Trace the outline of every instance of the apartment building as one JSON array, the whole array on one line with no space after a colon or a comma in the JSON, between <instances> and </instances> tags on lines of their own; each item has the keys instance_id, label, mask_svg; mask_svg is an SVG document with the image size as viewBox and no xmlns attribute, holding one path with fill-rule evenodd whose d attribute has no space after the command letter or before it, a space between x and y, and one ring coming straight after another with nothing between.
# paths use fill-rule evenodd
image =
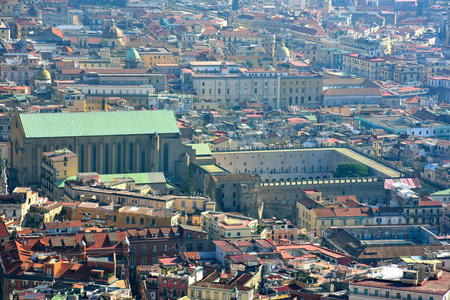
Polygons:
<instances>
[{"instance_id":1,"label":"apartment building","mask_svg":"<svg viewBox=\"0 0 450 300\"><path fill-rule=\"evenodd\" d=\"M207 250L207 233L197 228L184 225L180 225L171 227L151 228L128 230L128 234L130 243L129 265L132 270L138 265L157 264L160 257L166 256L170 257L175 255L179 255L183 252L190 251L203 251Z\"/></svg>"},{"instance_id":2,"label":"apartment building","mask_svg":"<svg viewBox=\"0 0 450 300\"><path fill-rule=\"evenodd\" d=\"M170 226L174 226L178 225L178 220L180 216L179 212L169 210L157 211L155 209L147 207L129 206L116 207L104 205L93 202L82 202L72 209L68 209L68 217L72 220L87 221L106 226L114 226L117 228L129 228Z\"/></svg>"},{"instance_id":3,"label":"apartment building","mask_svg":"<svg viewBox=\"0 0 450 300\"><path fill-rule=\"evenodd\" d=\"M355 201L346 201L344 206L325 206L324 204L307 197L297 202L297 223L300 228L304 228L310 230L314 230L320 234L325 227L334 226L342 226L394 224L407 224L402 212L402 208L396 207L376 207L364 206Z\"/></svg>"},{"instance_id":4,"label":"apartment building","mask_svg":"<svg viewBox=\"0 0 450 300\"><path fill-rule=\"evenodd\" d=\"M6 20L0 19L0 39L2 39L6 41L9 41L11 38L11 31L9 25L4 21Z\"/></svg>"},{"instance_id":5,"label":"apartment building","mask_svg":"<svg viewBox=\"0 0 450 300\"><path fill-rule=\"evenodd\" d=\"M256 227L258 223L257 219L249 218L237 213L232 213L210 212L201 212L202 220L202 229L207 232L209 241L215 240L238 241L248 241L258 237L256 233Z\"/></svg>"},{"instance_id":6,"label":"apartment building","mask_svg":"<svg viewBox=\"0 0 450 300\"><path fill-rule=\"evenodd\" d=\"M139 53L140 58L145 61L146 65L146 67L154 68L157 64L171 64L176 62L175 58L172 53L172 52L167 49L168 48L161 47L163 48L138 48L137 50Z\"/></svg>"},{"instance_id":7,"label":"apartment building","mask_svg":"<svg viewBox=\"0 0 450 300\"><path fill-rule=\"evenodd\" d=\"M383 43L379 40L367 38L358 38L356 39L350 36L343 36L339 38L339 44L341 49L347 51L354 53L364 53L369 56L383 56L387 53Z\"/></svg>"},{"instance_id":8,"label":"apartment building","mask_svg":"<svg viewBox=\"0 0 450 300\"><path fill-rule=\"evenodd\" d=\"M408 265L408 269L403 271L403 277L399 280L387 280L371 279L356 281L350 284L349 288L350 292L349 299L352 300L375 299L386 298L420 300L447 300L450 294L450 287L448 283L450 282L450 272L442 270L427 268L421 266L416 270ZM431 277L424 278L425 274Z\"/></svg>"},{"instance_id":9,"label":"apartment building","mask_svg":"<svg viewBox=\"0 0 450 300\"><path fill-rule=\"evenodd\" d=\"M244 42L249 42L258 44L262 45L267 56L272 57L275 51L275 35L267 33L263 30L256 30L248 28L239 28L237 29L222 30L216 35L212 35L218 40L223 42L228 48L232 48L235 43Z\"/></svg>"},{"instance_id":10,"label":"apartment building","mask_svg":"<svg viewBox=\"0 0 450 300\"><path fill-rule=\"evenodd\" d=\"M392 81L398 84L405 85L403 84L421 83L423 80L423 75L424 69L423 65L412 63L386 63L383 67L379 68L378 75L378 80L388 81Z\"/></svg>"},{"instance_id":11,"label":"apartment building","mask_svg":"<svg viewBox=\"0 0 450 300\"><path fill-rule=\"evenodd\" d=\"M385 59L375 56L369 56L363 55L356 53L349 54L344 54L343 57L342 71L355 75L371 79L378 79L378 68L383 67L386 61Z\"/></svg>"},{"instance_id":12,"label":"apartment building","mask_svg":"<svg viewBox=\"0 0 450 300\"><path fill-rule=\"evenodd\" d=\"M4 215L5 219L12 219L21 224L24 220L26 214L32 205L43 204L45 198L39 198L37 192L31 190L31 188L23 187L18 187L14 189L11 195L0 195L0 212Z\"/></svg>"},{"instance_id":13,"label":"apartment building","mask_svg":"<svg viewBox=\"0 0 450 300\"><path fill-rule=\"evenodd\" d=\"M311 72L300 72L297 70L264 70L256 69L252 70L244 69L237 72L231 72L233 69L225 67L218 73L212 74L208 72L207 74L191 72L186 74L184 83L196 90L199 96L199 100L206 101L218 102L222 105L231 106L238 105L241 101L257 100L268 106L284 108L290 105L297 105L305 107L315 107L321 105L321 99L323 80L322 75Z\"/></svg>"},{"instance_id":14,"label":"apartment building","mask_svg":"<svg viewBox=\"0 0 450 300\"><path fill-rule=\"evenodd\" d=\"M66 149L62 149L49 152L45 152L42 154L41 169L41 188L45 196L52 200L58 200L63 194L63 190L59 189L54 186L56 182L64 178L71 176L76 176L78 169L78 157L76 154L65 148Z\"/></svg>"},{"instance_id":15,"label":"apartment building","mask_svg":"<svg viewBox=\"0 0 450 300\"><path fill-rule=\"evenodd\" d=\"M260 271L252 275L248 273L240 273L230 278L227 276L221 276L221 272L216 269L216 270L202 280L188 287L188 296L192 299L231 299L250 300L254 299L255 288L257 288L256 283L260 281L261 273Z\"/></svg>"}]
</instances>

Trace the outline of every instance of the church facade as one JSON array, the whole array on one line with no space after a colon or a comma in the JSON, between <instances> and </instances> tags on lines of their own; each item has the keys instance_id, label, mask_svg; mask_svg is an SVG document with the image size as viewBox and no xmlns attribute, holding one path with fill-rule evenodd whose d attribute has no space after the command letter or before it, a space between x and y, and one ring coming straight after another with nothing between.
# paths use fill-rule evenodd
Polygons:
<instances>
[{"instance_id":1,"label":"church facade","mask_svg":"<svg viewBox=\"0 0 450 300\"><path fill-rule=\"evenodd\" d=\"M40 186L42 153L59 149L67 148L78 155L78 172L96 172L105 174L131 172L164 172L167 177L173 176L182 177L191 159L195 159L195 150L181 143L180 132L174 115L172 111L159 110L161 111L130 111L44 114L18 114L13 121L11 128L9 171L10 182L17 186Z\"/></svg>"}]
</instances>

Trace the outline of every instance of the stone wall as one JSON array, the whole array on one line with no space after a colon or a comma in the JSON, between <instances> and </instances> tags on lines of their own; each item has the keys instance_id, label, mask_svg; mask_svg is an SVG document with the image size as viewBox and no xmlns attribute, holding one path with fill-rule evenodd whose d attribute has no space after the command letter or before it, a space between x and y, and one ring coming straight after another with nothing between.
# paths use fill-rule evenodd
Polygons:
<instances>
[{"instance_id":1,"label":"stone wall","mask_svg":"<svg viewBox=\"0 0 450 300\"><path fill-rule=\"evenodd\" d=\"M386 199L387 195L384 186L384 180L374 177L363 177L361 178L349 178L327 179L296 181L282 181L262 182L260 188L260 206L263 206L262 213L263 218L274 217L295 219L296 209L296 202L301 199L301 189L319 189L322 193L322 197L325 198L332 195L336 196L347 195L356 195L358 201L371 204L382 202Z\"/></svg>"},{"instance_id":2,"label":"stone wall","mask_svg":"<svg viewBox=\"0 0 450 300\"><path fill-rule=\"evenodd\" d=\"M301 199L301 189L317 189L321 191L324 198L330 196L355 195L360 202L372 204L383 203L387 198L386 192L384 188L384 178L396 178L400 176L398 172L347 148L301 148L295 149L259 150L241 151L217 152L213 153L218 165L233 174L243 174L248 173L259 176L261 180L258 201L258 214L263 217L277 217L294 219L297 201ZM337 165L345 162L358 162L367 166L371 177L355 178L346 178L332 179L332 174L336 169ZM247 214L246 210L241 213Z\"/></svg>"}]
</instances>

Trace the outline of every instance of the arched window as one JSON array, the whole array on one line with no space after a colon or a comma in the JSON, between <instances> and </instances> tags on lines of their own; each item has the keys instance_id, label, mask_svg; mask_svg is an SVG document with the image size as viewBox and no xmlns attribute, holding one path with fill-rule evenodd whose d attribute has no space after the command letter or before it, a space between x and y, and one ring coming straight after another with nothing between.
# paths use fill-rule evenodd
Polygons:
<instances>
[{"instance_id":1,"label":"arched window","mask_svg":"<svg viewBox=\"0 0 450 300\"><path fill-rule=\"evenodd\" d=\"M47 147L45 144L43 147L43 152L47 152Z\"/></svg>"},{"instance_id":2,"label":"arched window","mask_svg":"<svg viewBox=\"0 0 450 300\"><path fill-rule=\"evenodd\" d=\"M92 172L96 172L97 160L97 149L96 144L93 144L92 149L92 163L91 170Z\"/></svg>"},{"instance_id":3,"label":"arched window","mask_svg":"<svg viewBox=\"0 0 450 300\"><path fill-rule=\"evenodd\" d=\"M70 144L69 143L68 148L70 151L74 151L72 150L73 148L71 144Z\"/></svg>"},{"instance_id":4,"label":"arched window","mask_svg":"<svg viewBox=\"0 0 450 300\"><path fill-rule=\"evenodd\" d=\"M169 148L167 144L164 145L163 154L163 169L166 173L169 169Z\"/></svg>"},{"instance_id":5,"label":"arched window","mask_svg":"<svg viewBox=\"0 0 450 300\"><path fill-rule=\"evenodd\" d=\"M141 153L141 170L139 171L144 172L145 172L146 167L144 166L146 165L145 162L145 153L143 150Z\"/></svg>"},{"instance_id":6,"label":"arched window","mask_svg":"<svg viewBox=\"0 0 450 300\"><path fill-rule=\"evenodd\" d=\"M105 144L104 153L104 173L107 174L109 173L109 144L107 143Z\"/></svg>"},{"instance_id":7,"label":"arched window","mask_svg":"<svg viewBox=\"0 0 450 300\"><path fill-rule=\"evenodd\" d=\"M134 146L132 141L129 146L129 169L132 173L133 172L133 168L134 154Z\"/></svg>"},{"instance_id":8,"label":"arched window","mask_svg":"<svg viewBox=\"0 0 450 300\"><path fill-rule=\"evenodd\" d=\"M120 173L121 171L121 165L122 161L121 152L121 145L119 142L117 145L117 162L116 173Z\"/></svg>"},{"instance_id":9,"label":"arched window","mask_svg":"<svg viewBox=\"0 0 450 300\"><path fill-rule=\"evenodd\" d=\"M81 144L80 149L80 172L84 172L85 170L85 159L84 144Z\"/></svg>"}]
</instances>

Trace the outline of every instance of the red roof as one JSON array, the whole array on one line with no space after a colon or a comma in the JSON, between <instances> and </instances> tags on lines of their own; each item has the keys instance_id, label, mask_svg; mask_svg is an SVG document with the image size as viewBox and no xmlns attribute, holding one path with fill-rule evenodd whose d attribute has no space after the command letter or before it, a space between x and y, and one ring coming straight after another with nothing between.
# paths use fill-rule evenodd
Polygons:
<instances>
[{"instance_id":1,"label":"red roof","mask_svg":"<svg viewBox=\"0 0 450 300\"><path fill-rule=\"evenodd\" d=\"M9 236L9 233L3 220L1 220L0 223L0 238L2 238L6 236Z\"/></svg>"},{"instance_id":2,"label":"red roof","mask_svg":"<svg viewBox=\"0 0 450 300\"><path fill-rule=\"evenodd\" d=\"M63 33L59 30L53 27L51 27L51 29L52 33L62 38L63 38Z\"/></svg>"}]
</instances>

